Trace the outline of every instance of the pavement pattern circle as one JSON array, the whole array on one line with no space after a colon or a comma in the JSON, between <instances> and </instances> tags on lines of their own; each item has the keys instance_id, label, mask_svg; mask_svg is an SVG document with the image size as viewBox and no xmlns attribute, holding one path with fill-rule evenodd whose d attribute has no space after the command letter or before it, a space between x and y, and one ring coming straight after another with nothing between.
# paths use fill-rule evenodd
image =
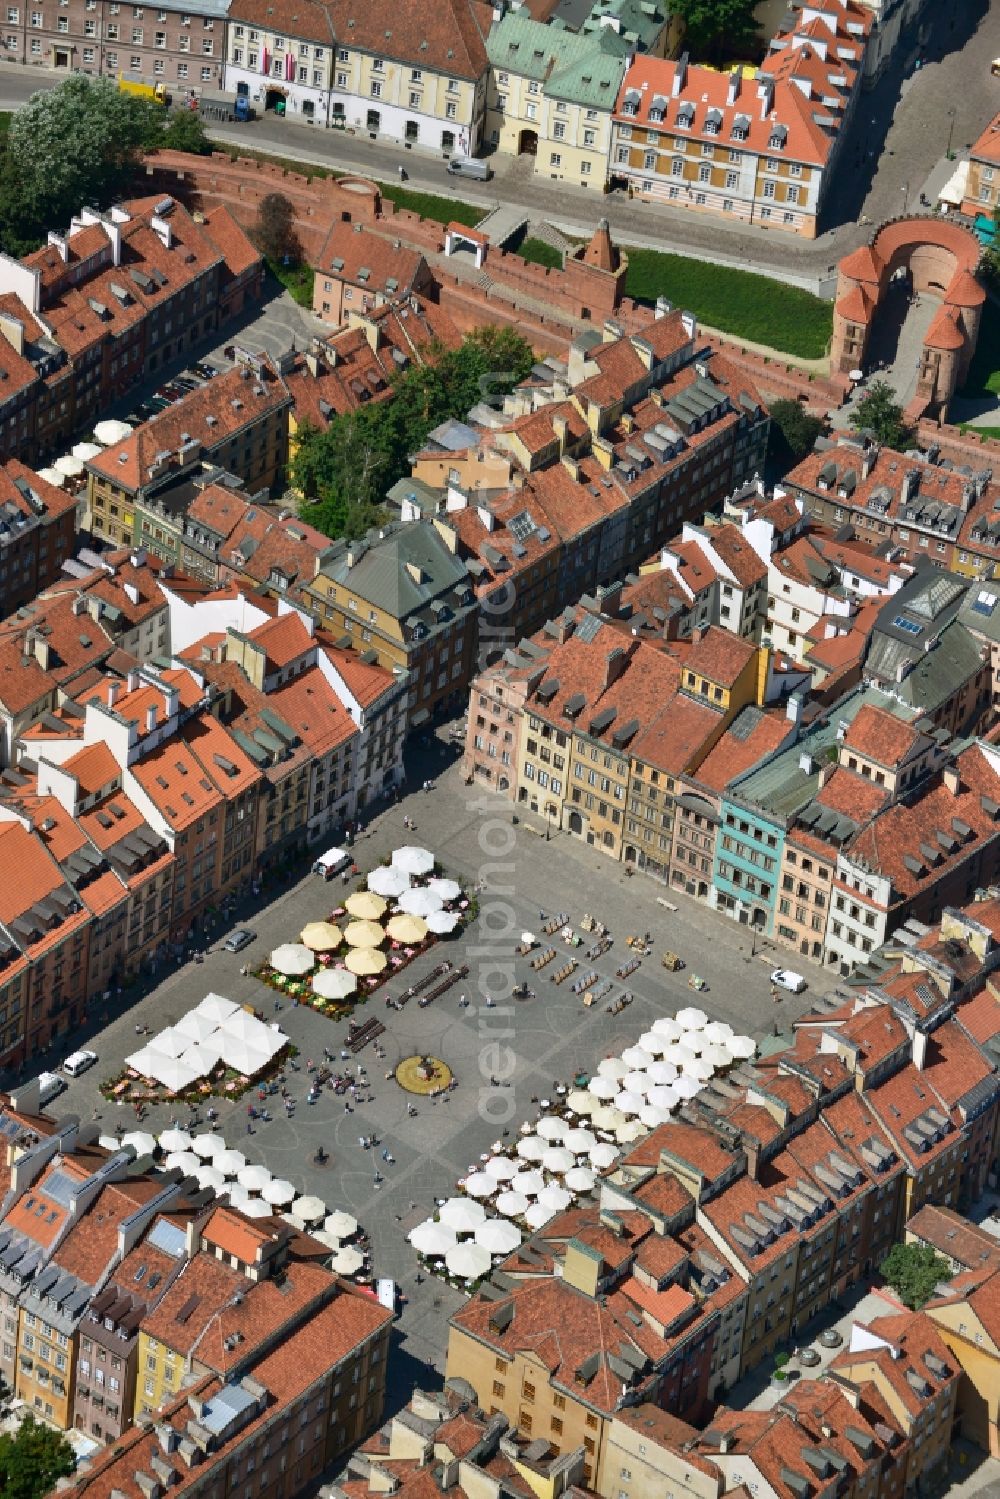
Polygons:
<instances>
[{"instance_id":1,"label":"pavement pattern circle","mask_svg":"<svg viewBox=\"0 0 1000 1499\"><path fill-rule=\"evenodd\" d=\"M395 1080L406 1092L426 1096L436 1094L448 1087L452 1079L452 1071L443 1061L436 1057L417 1054L402 1059L395 1069Z\"/></svg>"}]
</instances>

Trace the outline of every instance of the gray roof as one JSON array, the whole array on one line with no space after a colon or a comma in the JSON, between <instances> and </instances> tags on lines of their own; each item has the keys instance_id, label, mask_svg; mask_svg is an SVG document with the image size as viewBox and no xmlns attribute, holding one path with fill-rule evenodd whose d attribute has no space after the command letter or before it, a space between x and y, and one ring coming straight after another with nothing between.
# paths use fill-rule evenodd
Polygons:
<instances>
[{"instance_id":1,"label":"gray roof","mask_svg":"<svg viewBox=\"0 0 1000 1499\"><path fill-rule=\"evenodd\" d=\"M454 611L473 606L471 597L466 603L466 593L472 588L465 564L450 551L430 521L417 521L388 527L359 544L340 544L320 570L373 606L410 623L423 622L430 631L440 622L434 610L442 603Z\"/></svg>"},{"instance_id":2,"label":"gray roof","mask_svg":"<svg viewBox=\"0 0 1000 1499\"><path fill-rule=\"evenodd\" d=\"M961 683L976 675L982 664L979 645L971 633L959 620L955 618L938 636L933 646L918 658L893 689L903 702L929 715L950 698ZM882 650L878 659L883 663L888 652ZM880 642L873 641L872 655ZM864 669L869 675L869 665Z\"/></svg>"},{"instance_id":3,"label":"gray roof","mask_svg":"<svg viewBox=\"0 0 1000 1499\"><path fill-rule=\"evenodd\" d=\"M973 634L1000 644L1000 579L985 580L980 584L973 583L963 600L959 612L959 619Z\"/></svg>"}]
</instances>

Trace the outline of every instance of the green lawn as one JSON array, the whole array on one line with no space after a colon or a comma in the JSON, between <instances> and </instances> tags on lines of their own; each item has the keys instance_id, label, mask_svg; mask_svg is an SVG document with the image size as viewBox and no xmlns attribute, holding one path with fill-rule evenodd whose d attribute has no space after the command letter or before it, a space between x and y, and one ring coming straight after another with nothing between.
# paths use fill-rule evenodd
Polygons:
<instances>
[{"instance_id":1,"label":"green lawn","mask_svg":"<svg viewBox=\"0 0 1000 1499\"><path fill-rule=\"evenodd\" d=\"M760 275L653 250L624 246L629 258L625 293L637 300L654 303L659 295L665 295L676 305L691 311L704 323L723 332L768 346L776 351L808 359L823 358L832 333L832 304L800 289Z\"/></svg>"},{"instance_id":2,"label":"green lawn","mask_svg":"<svg viewBox=\"0 0 1000 1499\"><path fill-rule=\"evenodd\" d=\"M967 423L959 423L960 431L964 434L996 440L1000 440L1000 427L992 426L974 425Z\"/></svg>"},{"instance_id":3,"label":"green lawn","mask_svg":"<svg viewBox=\"0 0 1000 1499\"><path fill-rule=\"evenodd\" d=\"M311 308L313 304L314 271L305 265L286 266L278 262L268 260L268 269L290 294L296 303L305 308Z\"/></svg>"},{"instance_id":4,"label":"green lawn","mask_svg":"<svg viewBox=\"0 0 1000 1499\"><path fill-rule=\"evenodd\" d=\"M515 252L525 260L552 269L561 269L563 264L563 258L560 252L551 245L544 241L530 236L524 240Z\"/></svg>"},{"instance_id":5,"label":"green lawn","mask_svg":"<svg viewBox=\"0 0 1000 1499\"><path fill-rule=\"evenodd\" d=\"M972 398L989 394L1000 395L1000 310L990 298L984 304L976 351L971 364L968 381L960 394Z\"/></svg>"},{"instance_id":6,"label":"green lawn","mask_svg":"<svg viewBox=\"0 0 1000 1499\"><path fill-rule=\"evenodd\" d=\"M395 184L379 183L383 197L391 201L399 208L418 213L421 217L445 224L454 221L470 227L478 223L485 215L488 210L482 206L463 202L459 200L409 189Z\"/></svg>"}]
</instances>

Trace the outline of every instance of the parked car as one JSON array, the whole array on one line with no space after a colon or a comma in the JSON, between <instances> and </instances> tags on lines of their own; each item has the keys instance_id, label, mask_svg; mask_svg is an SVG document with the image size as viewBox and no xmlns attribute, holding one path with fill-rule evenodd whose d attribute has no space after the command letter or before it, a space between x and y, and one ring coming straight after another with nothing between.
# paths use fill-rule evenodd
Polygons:
<instances>
[{"instance_id":1,"label":"parked car","mask_svg":"<svg viewBox=\"0 0 1000 1499\"><path fill-rule=\"evenodd\" d=\"M99 1060L95 1051L88 1049L81 1049L71 1054L63 1063L63 1070L70 1078L75 1078L95 1064Z\"/></svg>"},{"instance_id":2,"label":"parked car","mask_svg":"<svg viewBox=\"0 0 1000 1499\"><path fill-rule=\"evenodd\" d=\"M44 1072L38 1076L39 1090L39 1103L42 1108L66 1089L65 1079L56 1073Z\"/></svg>"},{"instance_id":3,"label":"parked car","mask_svg":"<svg viewBox=\"0 0 1000 1499\"><path fill-rule=\"evenodd\" d=\"M252 930L244 928L237 928L224 939L223 947L227 951L235 953L240 951L255 940L256 934Z\"/></svg>"},{"instance_id":4,"label":"parked car","mask_svg":"<svg viewBox=\"0 0 1000 1499\"><path fill-rule=\"evenodd\" d=\"M807 980L795 971L779 968L771 972L770 980L772 984L795 994L802 992L807 986Z\"/></svg>"}]
</instances>

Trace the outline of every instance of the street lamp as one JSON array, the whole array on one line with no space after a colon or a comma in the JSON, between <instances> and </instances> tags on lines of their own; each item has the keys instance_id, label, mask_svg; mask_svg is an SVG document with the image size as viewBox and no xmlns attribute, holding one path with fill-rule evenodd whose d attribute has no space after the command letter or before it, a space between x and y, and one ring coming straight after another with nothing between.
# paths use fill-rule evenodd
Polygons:
<instances>
[{"instance_id":1,"label":"street lamp","mask_svg":"<svg viewBox=\"0 0 1000 1499\"><path fill-rule=\"evenodd\" d=\"M904 181L901 188L901 191L903 195L903 214L905 215L907 211L909 185L908 181Z\"/></svg>"},{"instance_id":2,"label":"street lamp","mask_svg":"<svg viewBox=\"0 0 1000 1499\"><path fill-rule=\"evenodd\" d=\"M948 109L949 125L948 141L946 151L946 157L950 159L952 149L953 135L956 111L954 105Z\"/></svg>"}]
</instances>

